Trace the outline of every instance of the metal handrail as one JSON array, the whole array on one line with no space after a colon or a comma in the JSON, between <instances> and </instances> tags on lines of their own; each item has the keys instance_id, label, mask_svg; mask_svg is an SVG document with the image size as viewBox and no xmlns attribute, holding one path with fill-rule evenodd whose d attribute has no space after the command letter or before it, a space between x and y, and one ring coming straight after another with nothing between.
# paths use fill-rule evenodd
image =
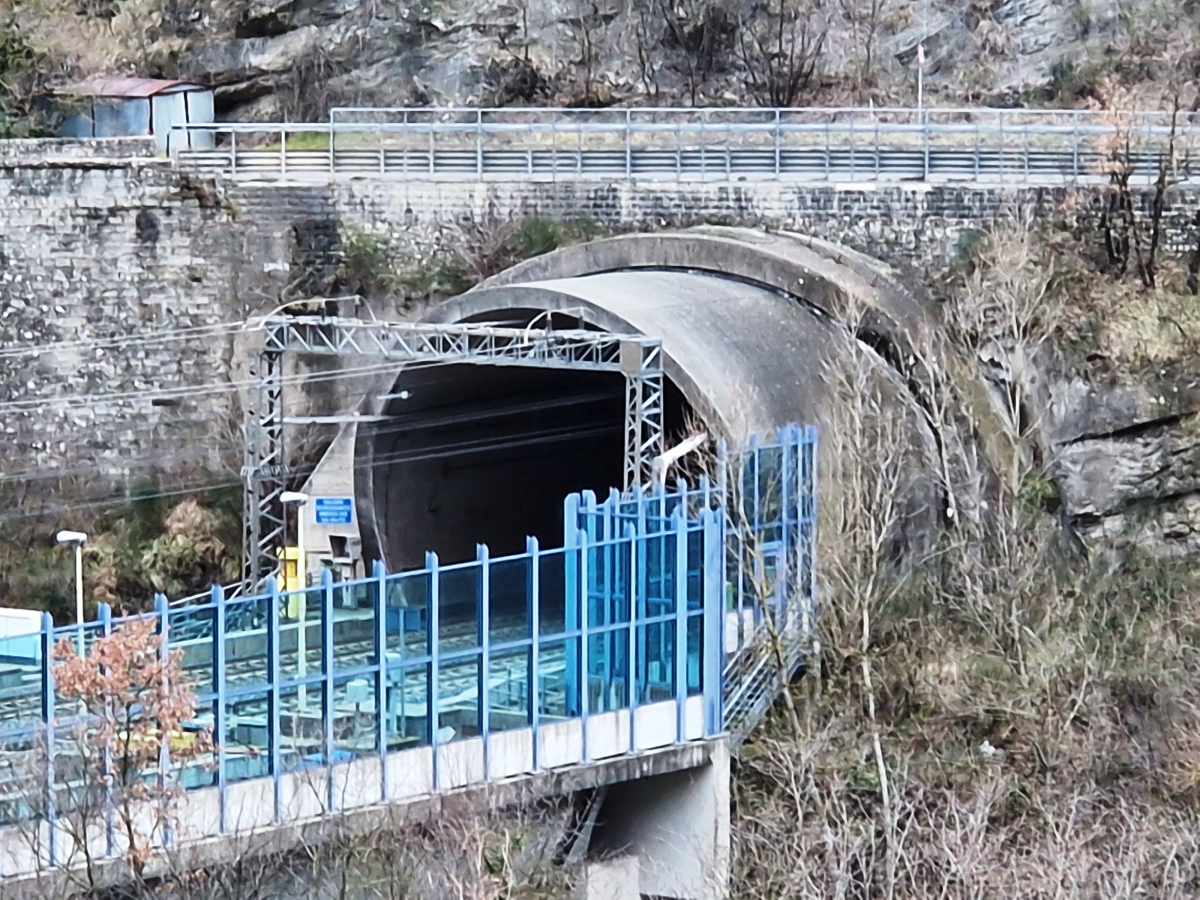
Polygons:
<instances>
[{"instance_id":1,"label":"metal handrail","mask_svg":"<svg viewBox=\"0 0 1200 900\"><path fill-rule=\"evenodd\" d=\"M192 123L172 125L172 131L186 132L285 134L300 133L344 134L363 133L455 133L470 134L540 133L551 134L563 132L562 124L548 122L502 123L414 122L407 123L361 122L353 123ZM1006 127L967 123L874 123L873 134L996 134L1017 134L1099 136L1119 133L1119 127L1111 124L1085 125L1010 125ZM703 123L629 123L576 123L568 133L611 134L703 134L712 132L711 126ZM796 134L855 133L854 123L770 123L732 123L724 130L730 134ZM1176 136L1200 135L1200 126L1172 126L1154 125L1138 129L1138 135L1168 137L1174 132Z\"/></svg>"},{"instance_id":2,"label":"metal handrail","mask_svg":"<svg viewBox=\"0 0 1200 900\"><path fill-rule=\"evenodd\" d=\"M1144 168L1167 159L1177 174L1188 178L1200 128L1195 116L1144 111L1121 115L1090 110L914 109L897 108L701 109L650 108L594 110L526 108L339 108L324 122L183 124L174 126L171 143L178 163L245 177L398 176L406 179L671 178L682 180L801 178L843 182L936 180L1076 183L1104 177L1114 135L1132 137L1129 158ZM288 136L326 135L314 149L295 149ZM262 135L259 147L245 136Z\"/></svg>"}]
</instances>

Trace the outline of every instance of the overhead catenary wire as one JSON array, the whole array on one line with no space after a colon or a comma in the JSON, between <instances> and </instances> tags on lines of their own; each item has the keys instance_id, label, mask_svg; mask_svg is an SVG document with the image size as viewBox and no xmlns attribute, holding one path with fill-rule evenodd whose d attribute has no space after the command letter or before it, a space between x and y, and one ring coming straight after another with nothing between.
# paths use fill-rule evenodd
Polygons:
<instances>
[{"instance_id":1,"label":"overhead catenary wire","mask_svg":"<svg viewBox=\"0 0 1200 900\"><path fill-rule=\"evenodd\" d=\"M23 399L0 402L0 411L35 411L48 407L55 407L62 411L100 402L111 403L161 400L237 392L244 388L256 388L264 382L261 377L231 381L214 381L160 388L143 388L137 390ZM378 374L386 372L456 364L459 360L445 360L389 361L322 372L309 372L279 375L282 386L330 380L358 375Z\"/></svg>"},{"instance_id":2,"label":"overhead catenary wire","mask_svg":"<svg viewBox=\"0 0 1200 900\"><path fill-rule=\"evenodd\" d=\"M260 385L264 379L260 377L235 381L225 380L160 388L140 388L136 390L20 399L0 402L0 411L34 411L48 407L61 411L98 402L110 403L159 400L234 392ZM466 361L461 359L448 358L444 359L422 360L392 359L357 367L347 367L329 372L310 372L280 375L280 384L286 385L359 374L418 369L430 366L453 365Z\"/></svg>"},{"instance_id":3,"label":"overhead catenary wire","mask_svg":"<svg viewBox=\"0 0 1200 900\"><path fill-rule=\"evenodd\" d=\"M460 424L511 415L520 415L568 405L588 404L620 399L603 391L587 394L569 396L466 413L454 413L431 416L420 414L419 418L391 417L385 423L372 424L371 433L374 437L406 432L415 427L428 427ZM157 453L153 455L112 459L109 466L93 464L66 469L36 469L0 475L0 484L108 473L115 468L128 468L152 464L158 466L179 462L201 462L205 453L167 454ZM199 421L194 418L185 421ZM144 428L154 427L148 424Z\"/></svg>"},{"instance_id":4,"label":"overhead catenary wire","mask_svg":"<svg viewBox=\"0 0 1200 900\"><path fill-rule=\"evenodd\" d=\"M58 352L119 349L176 341L193 340L198 337L248 330L245 322L230 322L197 326L132 333L67 341L12 345L0 348L0 358L11 358L25 356L38 356Z\"/></svg>"},{"instance_id":5,"label":"overhead catenary wire","mask_svg":"<svg viewBox=\"0 0 1200 900\"><path fill-rule=\"evenodd\" d=\"M489 441L485 439L386 454L369 460L355 461L352 467L355 471L378 466L494 451L515 449L545 443L556 443L568 440L580 440L619 430L623 427L620 423L611 423L584 429L550 429L540 432L531 432L507 441ZM73 511L126 505L134 502L210 492L244 486L243 481L200 482L193 486L183 486L163 491L132 494L124 493L94 500L48 506L39 510L0 514L0 523L59 515ZM291 475L305 475L311 473L315 464L292 469Z\"/></svg>"},{"instance_id":6,"label":"overhead catenary wire","mask_svg":"<svg viewBox=\"0 0 1200 900\"><path fill-rule=\"evenodd\" d=\"M256 315L246 319L172 328L154 329L72 340L15 344L0 348L0 358L31 356L71 350L109 349L124 349L128 347L190 339L207 334L261 331L266 320L281 313L293 305L354 300L362 299L354 296L336 297L300 298L278 305L265 315Z\"/></svg>"},{"instance_id":7,"label":"overhead catenary wire","mask_svg":"<svg viewBox=\"0 0 1200 900\"><path fill-rule=\"evenodd\" d=\"M595 392L587 394L566 396L466 413L446 413L432 417L421 413L411 418L390 416L385 423L372 424L371 435L378 436L399 433L418 427L443 426L496 418L508 415L521 415L569 405L588 404L621 399L615 395L603 392ZM94 464L60 469L35 469L0 474L0 484L29 482L90 475L100 475L118 469L127 469L148 466L161 467L182 462L200 463L208 454L201 452L171 454L155 453L151 455L111 459L109 466ZM115 423L113 427L123 430L147 431L160 427L160 423L142 423L132 428L126 423ZM212 421L210 416L195 416L171 420L171 425ZM72 438L72 434L63 434L55 438ZM42 440L53 440L43 435Z\"/></svg>"}]
</instances>

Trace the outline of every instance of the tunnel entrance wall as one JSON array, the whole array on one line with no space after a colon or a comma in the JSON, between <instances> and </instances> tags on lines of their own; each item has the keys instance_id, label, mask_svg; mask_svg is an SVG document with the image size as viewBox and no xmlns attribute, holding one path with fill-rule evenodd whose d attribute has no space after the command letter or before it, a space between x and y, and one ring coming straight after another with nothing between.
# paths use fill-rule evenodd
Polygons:
<instances>
[{"instance_id":1,"label":"tunnel entrance wall","mask_svg":"<svg viewBox=\"0 0 1200 900\"><path fill-rule=\"evenodd\" d=\"M723 274L705 270L633 268L514 284L504 276L430 310L427 321L527 323L536 317L618 333L653 335L663 341L663 373L678 398L673 407L694 413L695 425L737 444L793 421L828 426L837 401L837 373L864 367L860 382L879 394L881 407L898 417L911 442L911 476L903 509L922 531L937 517L936 446L905 382L885 360L856 339L854 330L824 309L770 283L757 283L742 273ZM561 541L561 497L586 488L602 493L619 484L620 431L576 445L565 437L552 448L526 450L509 444L549 426L604 430L607 416L615 427L622 419L616 393L608 408L598 401L571 403L537 417L463 428L410 419L404 437L388 434L405 423L394 420L376 435L366 434L362 451L370 460L364 500L384 558L393 568L419 565L427 548L450 560L472 558L476 541L486 541L500 553L520 550L526 534L536 534L545 543ZM383 410L390 416L447 415L456 404L524 404L589 393L596 383L572 373L480 377L467 373L432 375L402 373L395 390L400 392L412 377L414 401ZM524 265L550 274L580 263L578 247ZM776 243L770 242L765 270L774 282L784 277ZM441 455L439 448L473 439L493 449ZM843 273L852 291L866 290L861 259ZM666 443L684 436L683 417L677 413ZM678 244L659 234L654 240L682 259ZM834 281L826 282L830 298L843 288ZM743 255L755 253L756 243L747 240ZM825 258L823 265L834 270L844 264ZM632 238L620 240L623 247L642 246ZM911 306L900 319L920 316Z\"/></svg>"}]
</instances>

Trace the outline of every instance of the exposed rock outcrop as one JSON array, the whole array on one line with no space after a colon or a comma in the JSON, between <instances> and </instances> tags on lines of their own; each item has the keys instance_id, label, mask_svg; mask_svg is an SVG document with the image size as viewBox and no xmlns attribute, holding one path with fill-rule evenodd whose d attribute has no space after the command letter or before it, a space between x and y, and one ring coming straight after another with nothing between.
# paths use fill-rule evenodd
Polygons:
<instances>
[{"instance_id":1,"label":"exposed rock outcrop","mask_svg":"<svg viewBox=\"0 0 1200 900\"><path fill-rule=\"evenodd\" d=\"M148 0L138 13L82 24L48 5L31 7L29 31L34 45L79 74L116 69L197 79L217 86L218 113L227 119L319 118L334 105L476 104L487 105L546 104L768 105L807 105L873 101L879 105L915 105L918 45L924 45L926 98L936 103L1077 104L1110 75L1159 90L1169 77L1194 68L1200 53L1187 38L1199 13L1181 0L1148 0L1057 3L1052 0L1003 0L946 7L860 0L831 4L800 2L780 5L741 0L633 0L627 4L608 0L445 0L410 3L384 0Z\"/></svg>"},{"instance_id":2,"label":"exposed rock outcrop","mask_svg":"<svg viewBox=\"0 0 1200 900\"><path fill-rule=\"evenodd\" d=\"M1046 429L1053 442L1054 461L1051 470L1059 486L1064 513L1085 541L1135 545L1156 554L1172 556L1200 552L1200 371L1149 384L1089 385L1078 378L1056 384Z\"/></svg>"}]
</instances>

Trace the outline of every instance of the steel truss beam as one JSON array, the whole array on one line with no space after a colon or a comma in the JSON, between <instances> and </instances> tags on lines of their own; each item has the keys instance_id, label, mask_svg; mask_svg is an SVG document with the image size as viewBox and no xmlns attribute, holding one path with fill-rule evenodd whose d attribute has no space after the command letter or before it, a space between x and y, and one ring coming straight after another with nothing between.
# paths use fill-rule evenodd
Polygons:
<instances>
[{"instance_id":1,"label":"steel truss beam","mask_svg":"<svg viewBox=\"0 0 1200 900\"><path fill-rule=\"evenodd\" d=\"M568 330L498 327L481 324L440 325L366 321L344 318L287 316L263 319L257 326L265 338L254 376L257 380L246 419L244 560L245 568L244 589L253 590L281 565L276 551L284 542L284 522L281 498L289 472L284 448L283 357L285 353L370 356L405 363L501 365L614 372L626 378L624 462L624 488L650 481L652 460L661 452L663 436L663 385L661 342L654 338L577 329Z\"/></svg>"}]
</instances>

